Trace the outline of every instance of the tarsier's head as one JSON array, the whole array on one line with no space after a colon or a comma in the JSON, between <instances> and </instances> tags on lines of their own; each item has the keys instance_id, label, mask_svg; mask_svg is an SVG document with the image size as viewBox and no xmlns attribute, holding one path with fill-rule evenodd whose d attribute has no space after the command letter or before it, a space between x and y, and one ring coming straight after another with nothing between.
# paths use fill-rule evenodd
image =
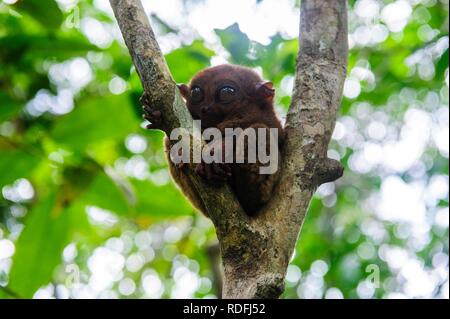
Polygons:
<instances>
[{"instance_id":1,"label":"tarsier's head","mask_svg":"<svg viewBox=\"0 0 450 319\"><path fill-rule=\"evenodd\" d=\"M212 127L216 126L230 116L245 116L250 113L259 112L273 109L273 104L274 90L271 82L264 82L258 74L251 69L240 66L226 64L208 68L198 73L191 81L189 85L179 85L180 92L185 99L189 110L194 118L202 121L202 128Z\"/></svg>"}]
</instances>

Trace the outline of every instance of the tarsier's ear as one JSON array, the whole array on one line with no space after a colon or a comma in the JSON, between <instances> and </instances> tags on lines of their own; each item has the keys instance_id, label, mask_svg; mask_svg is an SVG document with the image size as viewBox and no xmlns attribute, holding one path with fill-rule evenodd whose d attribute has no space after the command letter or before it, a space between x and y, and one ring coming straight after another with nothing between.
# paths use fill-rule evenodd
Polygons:
<instances>
[{"instance_id":1,"label":"tarsier's ear","mask_svg":"<svg viewBox=\"0 0 450 319\"><path fill-rule=\"evenodd\" d=\"M189 96L189 87L185 84L178 84L177 86L180 91L181 95L187 100Z\"/></svg>"},{"instance_id":2,"label":"tarsier's ear","mask_svg":"<svg viewBox=\"0 0 450 319\"><path fill-rule=\"evenodd\" d=\"M262 82L256 84L256 91L258 96L266 101L271 103L273 100L275 94L275 90L273 87L273 83L271 82Z\"/></svg>"}]
</instances>

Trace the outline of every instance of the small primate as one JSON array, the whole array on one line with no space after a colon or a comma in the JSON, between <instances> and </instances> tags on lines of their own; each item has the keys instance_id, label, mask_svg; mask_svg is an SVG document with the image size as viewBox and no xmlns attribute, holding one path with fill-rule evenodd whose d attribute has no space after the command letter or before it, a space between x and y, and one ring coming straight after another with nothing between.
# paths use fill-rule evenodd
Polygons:
<instances>
[{"instance_id":1,"label":"small primate","mask_svg":"<svg viewBox=\"0 0 450 319\"><path fill-rule=\"evenodd\" d=\"M223 135L226 128L240 128L244 130L250 128L267 130L266 135L270 134L269 129L274 128L278 130L278 149L281 149L284 135L282 126L275 113L273 102L275 92L271 82L266 82L254 71L246 67L225 64L205 69L197 74L188 85L183 84L178 87L194 120L201 120L201 131L213 127L219 129ZM195 171L207 181L214 183L227 182L235 193L242 207L248 215L255 215L269 200L278 181L279 170L270 175L260 174L260 162L254 163L198 163ZM191 187L188 179L180 165L174 165L168 156L171 175L194 205L206 215L206 210L200 198ZM150 111L143 117L152 123L146 126L151 129L159 128L164 116L160 111L152 111L145 94L142 101L146 109ZM170 154L170 141L166 138L166 154ZM278 155L278 167L282 159Z\"/></svg>"}]
</instances>

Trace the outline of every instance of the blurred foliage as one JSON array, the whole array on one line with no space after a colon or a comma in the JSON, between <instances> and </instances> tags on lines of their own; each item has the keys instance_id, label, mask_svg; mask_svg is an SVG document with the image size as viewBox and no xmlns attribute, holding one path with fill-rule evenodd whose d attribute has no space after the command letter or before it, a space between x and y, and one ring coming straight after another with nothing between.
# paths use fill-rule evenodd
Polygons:
<instances>
[{"instance_id":1,"label":"blurred foliage","mask_svg":"<svg viewBox=\"0 0 450 319\"><path fill-rule=\"evenodd\" d=\"M142 89L111 14L99 1L23 0L9 6L9 1L0 2L0 212L0 297L48 297L67 298L100 297L212 297L218 293L217 257L212 251L217 242L211 222L196 213L169 178L163 152L161 132L144 130L138 99ZM435 286L425 296L448 296L448 271L442 274L442 258L448 260L448 149L429 137L416 162L405 168L387 168L379 162L361 166L357 160L369 145L401 139L410 108L422 110L423 120L444 121L437 118L448 105L448 2L435 0L409 1L412 11L402 28L377 13L367 19L361 6L376 3L379 10L404 1L350 1L349 22L350 41L349 74L336 132L346 131L346 137L335 136L331 144L331 155L340 157L346 168L345 178L324 186L313 200L288 272L284 298L348 297L355 298L413 296L406 276L386 254L395 250L421 265L421 270L435 280ZM209 66L217 56L230 62L254 67L275 84L280 115L284 114L289 106L298 45L298 40L281 33L271 35L267 45L254 41L235 23L225 28L213 30L216 42L204 39L194 32L187 34L186 27L152 13L151 19L163 44L168 64L176 81L186 83L197 71ZM385 181L395 175L405 183L429 185L434 178L447 176L447 191L426 204L424 229L419 240L408 221L383 218L376 210ZM376 119L392 137L372 138L370 128ZM371 264L379 269L380 287L366 281ZM447 226L433 222L441 211L446 209ZM203 2L185 0L183 4L188 8Z\"/></svg>"}]
</instances>

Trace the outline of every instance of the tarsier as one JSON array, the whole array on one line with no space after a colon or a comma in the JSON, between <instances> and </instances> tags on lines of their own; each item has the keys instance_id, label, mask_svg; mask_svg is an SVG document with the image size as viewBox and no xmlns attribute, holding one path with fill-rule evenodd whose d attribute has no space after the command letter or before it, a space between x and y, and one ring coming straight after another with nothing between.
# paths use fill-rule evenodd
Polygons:
<instances>
[{"instance_id":1,"label":"tarsier","mask_svg":"<svg viewBox=\"0 0 450 319\"><path fill-rule=\"evenodd\" d=\"M278 145L281 150L284 135L282 126L275 113L273 102L275 92L272 83L263 81L261 77L251 69L240 66L226 64L208 68L198 73L191 81L189 85L182 84L178 87L194 120L201 120L201 130L214 127L224 133L226 128L251 128L268 130L272 128L278 129ZM278 169L274 174L267 175L261 174L259 169L261 165L258 161L254 163L213 163L207 164L203 162L197 164L196 171L202 178L212 183L228 183L245 211L249 215L255 215L269 200L279 179ZM190 199L194 206L207 215L207 212L199 196L191 186L182 166L173 164L168 156L169 165L171 174L186 196ZM158 129L165 116L159 111L152 111L144 93L142 101L148 111L144 118L151 122L147 127L151 129ZM166 152L168 155L171 145L170 140L166 138Z\"/></svg>"}]
</instances>

